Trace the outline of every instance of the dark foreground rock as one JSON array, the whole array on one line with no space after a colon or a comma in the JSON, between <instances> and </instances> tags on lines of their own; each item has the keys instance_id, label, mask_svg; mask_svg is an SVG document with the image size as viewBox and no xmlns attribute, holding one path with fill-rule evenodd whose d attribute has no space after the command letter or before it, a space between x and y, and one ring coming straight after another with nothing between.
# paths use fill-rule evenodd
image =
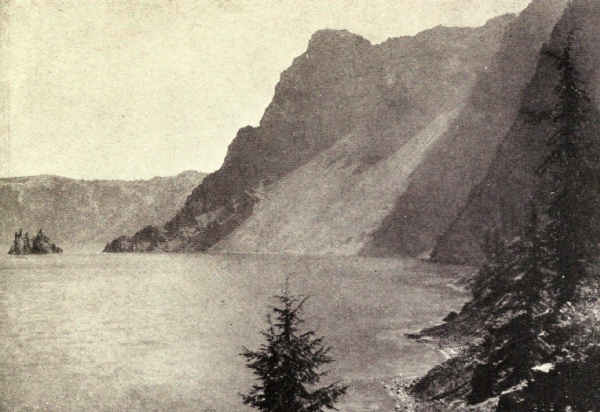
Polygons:
<instances>
[{"instance_id":1,"label":"dark foreground rock","mask_svg":"<svg viewBox=\"0 0 600 412\"><path fill-rule=\"evenodd\" d=\"M28 232L23 233L22 229L15 233L13 244L8 253L12 255L42 254L61 253L64 251L59 247L56 244L51 242L48 236L44 234L42 230L40 229L36 236L30 241Z\"/></svg>"}]
</instances>

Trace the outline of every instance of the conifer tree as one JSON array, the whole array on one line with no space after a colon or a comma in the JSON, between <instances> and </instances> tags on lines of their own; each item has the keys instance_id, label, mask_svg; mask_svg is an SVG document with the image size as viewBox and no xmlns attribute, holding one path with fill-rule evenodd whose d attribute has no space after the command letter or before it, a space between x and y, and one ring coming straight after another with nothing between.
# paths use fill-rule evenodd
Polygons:
<instances>
[{"instance_id":1,"label":"conifer tree","mask_svg":"<svg viewBox=\"0 0 600 412\"><path fill-rule=\"evenodd\" d=\"M597 213L599 204L598 153L597 143L589 132L591 119L594 110L574 62L574 54L576 42L576 30L572 29L568 34L565 47L560 55L549 54L556 60L560 75L559 83L556 88L558 101L552 118L557 126L556 132L548 139L549 153L538 172L549 178L550 184L549 190L550 196L547 214L549 221L545 229L549 247L555 259L556 276L554 286L560 305L573 298L578 283L586 274L588 265L596 256L598 251L597 246L599 239ZM572 4L568 12L572 13Z\"/></svg>"},{"instance_id":2,"label":"conifer tree","mask_svg":"<svg viewBox=\"0 0 600 412\"><path fill-rule=\"evenodd\" d=\"M493 305L499 308L496 316L509 318L507 322L501 322L498 326L490 325L485 341L481 346L482 361L475 369L472 380L472 391L468 398L471 403L478 403L524 381L533 379L533 368L552 351L552 347L539 335L546 320L547 303L543 292L548 263L548 258L543 239L540 235L538 215L533 201L530 205L530 217L521 237L516 238L505 250L499 263L487 265L495 270L489 275L496 279L491 285L497 285Z\"/></svg>"},{"instance_id":3,"label":"conifer tree","mask_svg":"<svg viewBox=\"0 0 600 412\"><path fill-rule=\"evenodd\" d=\"M517 313L505 326L489 331L485 361L477 368L473 381L472 402L481 400L523 382L528 383L519 390L509 392L501 396L498 411L599 410L598 398L592 389L600 383L597 365L590 363L598 358L598 345L578 347L577 339L573 340L573 331L581 329L574 317L565 318L565 313L578 314L575 306L579 300L578 288L584 281L593 279L593 263L597 260L600 222L598 220L600 192L600 149L596 134L599 126L597 109L592 104L575 64L576 44L576 29L572 28L567 34L565 46L560 54L548 53L557 63L559 77L556 92L558 99L553 115L556 131L547 141L549 153L538 170L543 182L541 193L545 193L544 224L540 226L533 217L527 231L527 241L508 252L520 263L513 268L519 268L522 273L513 288L519 299L512 309ZM576 27L574 8L572 2L565 11L571 27ZM551 373L541 371L531 366L543 362L551 369ZM484 388L476 382L479 375L492 389ZM585 378L580 372L586 368L592 379Z\"/></svg>"},{"instance_id":4,"label":"conifer tree","mask_svg":"<svg viewBox=\"0 0 600 412\"><path fill-rule=\"evenodd\" d=\"M481 270L474 287L474 298L481 306L491 309L493 315L485 320L486 335L482 344L475 344L472 349L478 356L472 379L468 401L473 404L499 395L498 411L579 411L600 410L600 397L597 390L600 384L600 339L600 317L597 313L600 278L597 274L600 232L600 114L588 95L577 67L577 38L576 3L569 2L563 23L571 26L566 32L563 49L559 53L545 51L555 61L558 72L555 104L552 119L556 130L547 140L548 154L538 168L540 184L536 193L537 206L532 202L529 222L521 236L510 242L498 253L493 245L502 244L489 234L483 243L488 260Z\"/></svg>"},{"instance_id":5,"label":"conifer tree","mask_svg":"<svg viewBox=\"0 0 600 412\"><path fill-rule=\"evenodd\" d=\"M347 387L336 382L319 388L315 387L326 372L318 371L320 367L334 361L329 354L331 348L324 345L322 337L317 337L314 331L300 332L300 326L305 322L299 315L306 300L290 295L286 288L283 294L275 297L280 304L272 309L274 318L268 317L269 327L261 333L267 341L256 352L245 348L241 355L246 359L248 368L252 369L260 382L253 386L250 392L242 395L244 403L264 412L319 412L328 409L335 409L335 403L346 391Z\"/></svg>"}]
</instances>

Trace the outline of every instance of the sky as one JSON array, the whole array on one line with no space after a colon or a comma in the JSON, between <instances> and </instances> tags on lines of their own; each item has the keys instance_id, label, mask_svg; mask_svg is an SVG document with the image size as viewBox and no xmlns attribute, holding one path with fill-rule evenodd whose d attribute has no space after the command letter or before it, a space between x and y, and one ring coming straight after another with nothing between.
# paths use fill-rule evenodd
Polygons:
<instances>
[{"instance_id":1,"label":"sky","mask_svg":"<svg viewBox=\"0 0 600 412\"><path fill-rule=\"evenodd\" d=\"M306 48L311 35L320 28L346 29L378 44L390 37L414 34L437 25L462 26L479 26L492 17L509 12L518 13L529 4L526 0L0 0L0 177L51 174L84 179L134 179L173 175L188 169L210 172L220 168L229 144L240 127L258 124L273 95L279 76Z\"/></svg>"}]
</instances>

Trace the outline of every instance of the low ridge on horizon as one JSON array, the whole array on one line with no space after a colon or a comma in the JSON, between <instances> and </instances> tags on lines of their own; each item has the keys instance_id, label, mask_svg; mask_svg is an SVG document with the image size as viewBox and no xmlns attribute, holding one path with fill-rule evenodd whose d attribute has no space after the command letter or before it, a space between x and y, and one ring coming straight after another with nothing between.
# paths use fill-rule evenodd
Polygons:
<instances>
[{"instance_id":1,"label":"low ridge on horizon","mask_svg":"<svg viewBox=\"0 0 600 412\"><path fill-rule=\"evenodd\" d=\"M151 179L127 181L119 180L84 180L48 175L22 177L0 178L0 238L7 242L19 228L43 228L58 242L62 244L105 243L123 231L134 230L138 227L161 221L165 222L183 205L188 195L202 180L207 174L193 171L185 171L173 177L156 177Z\"/></svg>"},{"instance_id":2,"label":"low ridge on horizon","mask_svg":"<svg viewBox=\"0 0 600 412\"><path fill-rule=\"evenodd\" d=\"M10 176L0 177L0 181L4 180L19 179L51 178L67 179L69 180L89 182L108 182L112 181L123 182L130 182L149 181L155 179L167 179L179 176L186 176L184 175L192 176L196 175L201 176L207 176L209 173L191 169L187 169L174 175L158 175L146 178L141 178L123 179L117 178L111 179L88 177L90 178L81 178L52 174L42 174L18 176Z\"/></svg>"}]
</instances>

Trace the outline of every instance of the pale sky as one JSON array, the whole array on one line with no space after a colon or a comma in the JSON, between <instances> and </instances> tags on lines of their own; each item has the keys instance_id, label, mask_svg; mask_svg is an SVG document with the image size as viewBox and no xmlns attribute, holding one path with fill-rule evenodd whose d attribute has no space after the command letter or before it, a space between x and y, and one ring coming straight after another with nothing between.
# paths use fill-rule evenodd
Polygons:
<instances>
[{"instance_id":1,"label":"pale sky","mask_svg":"<svg viewBox=\"0 0 600 412\"><path fill-rule=\"evenodd\" d=\"M228 146L238 129L246 125L257 125L272 96L280 74L306 47L312 33L322 28L347 29L377 44L390 37L413 34L436 25L479 26L492 17L509 12L520 12L530 0L137 0L1 0L0 83L0 177L46 174L88 179L99 178L135 179L176 174L188 169L210 172L220 168Z\"/></svg>"}]
</instances>

